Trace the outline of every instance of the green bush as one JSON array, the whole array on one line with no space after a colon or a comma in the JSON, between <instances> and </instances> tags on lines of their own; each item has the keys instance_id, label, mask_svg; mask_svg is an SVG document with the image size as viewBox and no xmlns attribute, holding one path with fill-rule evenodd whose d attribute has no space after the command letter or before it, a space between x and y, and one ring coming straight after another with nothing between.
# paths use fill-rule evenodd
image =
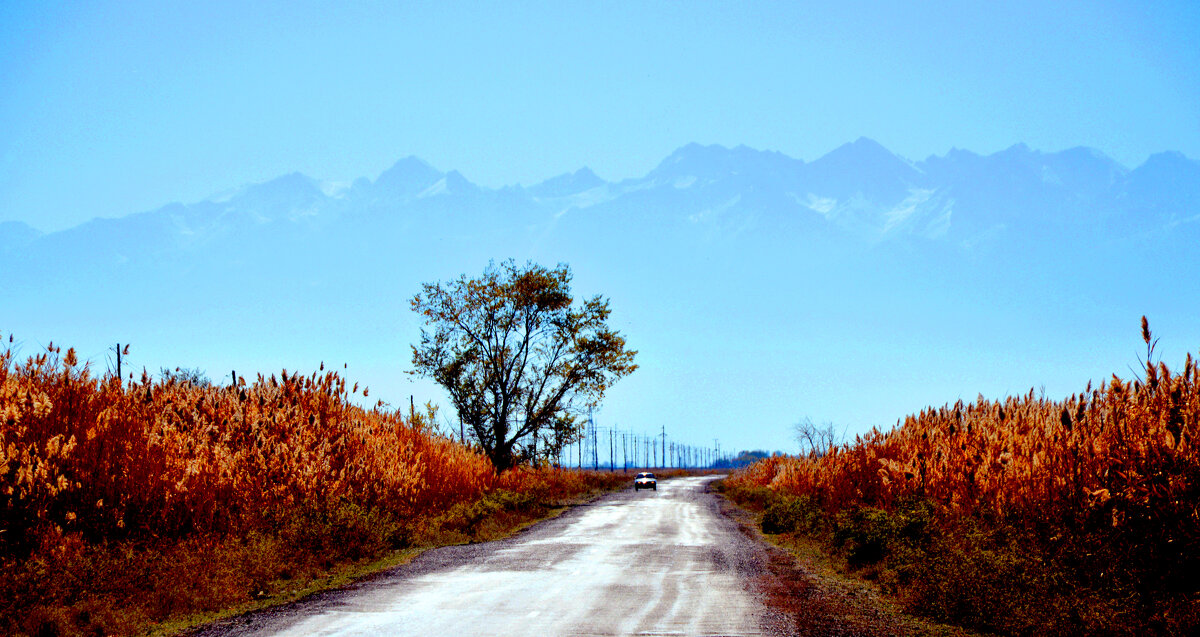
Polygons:
<instances>
[{"instance_id":1,"label":"green bush","mask_svg":"<svg viewBox=\"0 0 1200 637\"><path fill-rule=\"evenodd\" d=\"M477 500L456 505L437 519L437 525L443 530L461 533L467 536L475 535L483 522L501 512L512 512L532 509L540 506L536 497L532 494L501 489L492 492Z\"/></svg>"},{"instance_id":2,"label":"green bush","mask_svg":"<svg viewBox=\"0 0 1200 637\"><path fill-rule=\"evenodd\" d=\"M851 566L859 566L878 563L885 558L890 547L896 540L900 526L898 516L874 507L854 507L838 513L833 522L832 541L833 546L843 553Z\"/></svg>"},{"instance_id":3,"label":"green bush","mask_svg":"<svg viewBox=\"0 0 1200 637\"><path fill-rule=\"evenodd\" d=\"M905 556L904 563L895 565L908 573L905 596L909 607L916 612L969 627L1011 635L1123 635L1146 634L1133 617L1122 617L1127 611L1081 583L1077 574L1039 551L1035 542L1010 528L996 527L985 528L974 521L962 521L947 528L944 535L929 539L924 550Z\"/></svg>"},{"instance_id":4,"label":"green bush","mask_svg":"<svg viewBox=\"0 0 1200 637\"><path fill-rule=\"evenodd\" d=\"M899 593L910 611L963 626L1008 635L1098 635L1185 634L1169 628L1162 630L1139 623L1133 604L1115 604L1113 592L1088 588L1070 565L1061 562L1039 548L1038 538L998 521L984 523L971 518L947 518L926 500L914 499L899 503L895 510L866 507L849 508L828 519L813 533L843 557L852 569L862 569L867 576L878 578L884 589Z\"/></svg>"},{"instance_id":5,"label":"green bush","mask_svg":"<svg viewBox=\"0 0 1200 637\"><path fill-rule=\"evenodd\" d=\"M318 506L312 504L279 514L277 526L281 540L306 554L325 555L329 560L358 559L408 545L410 532L392 513L376 507L366 507L348 500L338 500Z\"/></svg>"},{"instance_id":6,"label":"green bush","mask_svg":"<svg viewBox=\"0 0 1200 637\"><path fill-rule=\"evenodd\" d=\"M823 513L810 496L780 497L766 507L761 524L762 531L767 534L810 532L818 527Z\"/></svg>"},{"instance_id":7,"label":"green bush","mask_svg":"<svg viewBox=\"0 0 1200 637\"><path fill-rule=\"evenodd\" d=\"M784 497L777 492L767 487L757 486L741 486L740 481L736 486L729 484L726 480L722 480L716 484L715 488L731 500L736 503L751 510L763 510L778 500Z\"/></svg>"}]
</instances>

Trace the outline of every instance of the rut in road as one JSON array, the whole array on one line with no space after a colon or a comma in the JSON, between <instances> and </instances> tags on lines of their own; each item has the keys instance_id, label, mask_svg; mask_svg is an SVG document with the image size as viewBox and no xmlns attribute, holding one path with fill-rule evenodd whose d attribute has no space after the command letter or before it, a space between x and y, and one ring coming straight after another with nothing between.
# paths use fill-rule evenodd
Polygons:
<instances>
[{"instance_id":1,"label":"rut in road","mask_svg":"<svg viewBox=\"0 0 1200 637\"><path fill-rule=\"evenodd\" d=\"M716 496L704 492L709 476L660 481L657 491L626 491L604 497L508 540L472 546L448 547L427 552L412 562L353 586L279 608L219 623L201 631L199 635L578 635L759 635L776 633L772 614L747 587L763 568L760 549L717 511Z\"/></svg>"}]
</instances>

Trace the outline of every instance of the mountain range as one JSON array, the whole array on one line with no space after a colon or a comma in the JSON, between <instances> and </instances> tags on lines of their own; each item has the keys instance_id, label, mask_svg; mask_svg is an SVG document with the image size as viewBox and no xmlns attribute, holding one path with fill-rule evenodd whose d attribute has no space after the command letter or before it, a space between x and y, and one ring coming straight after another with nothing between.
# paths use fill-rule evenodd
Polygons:
<instances>
[{"instance_id":1,"label":"mountain range","mask_svg":"<svg viewBox=\"0 0 1200 637\"><path fill-rule=\"evenodd\" d=\"M701 228L735 232L751 226L792 229L800 242L815 236L869 245L916 240L940 242L959 249L979 249L999 242L1051 241L1056 236L1102 240L1137 234L1185 233L1194 238L1200 223L1200 163L1175 152L1159 153L1131 171L1097 150L1080 147L1054 153L1037 152L1022 144L985 156L958 149L917 162L905 160L868 138L859 138L810 163L770 151L691 144L678 149L643 177L609 183L585 167L533 185L488 189L472 183L458 171L441 172L416 157L403 158L372 181L363 177L348 185L327 185L297 172L188 205L176 204L118 219L97 219L61 232L43 234L20 222L0 223L0 252L11 262L42 254L59 263L67 254L98 264L190 254L257 233L268 235L322 233L339 224L380 225L389 228L447 223L449 217L468 213L501 227L549 227L587 217L656 217L650 225L685 223Z\"/></svg>"},{"instance_id":2,"label":"mountain range","mask_svg":"<svg viewBox=\"0 0 1200 637\"><path fill-rule=\"evenodd\" d=\"M628 418L713 420L742 417L730 397L756 395L761 420L801 413L860 426L886 423L910 410L982 391L993 395L1043 384L1066 391L1125 366L1141 313L1191 345L1200 341L1195 319L1200 311L1200 163L1175 152L1159 153L1132 170L1087 147L1046 154L1019 144L987 156L958 149L914 163L863 137L810 162L747 147L690 144L676 150L644 176L609 182L585 167L531 186L481 187L455 170L443 171L407 156L375 178L334 185L295 173L205 199L44 234L19 221L0 223L0 331L40 342L67 342L99 361L107 344L132 341L149 370L183 364L215 369L315 368L321 360L355 362L362 376L394 399L430 390L401 373L420 328L407 303L423 282L479 273L492 259L571 264L579 291L612 298L615 320L640 355L641 371L618 386L610 413ZM851 391L868 368L879 385L875 402L863 402Z\"/></svg>"}]
</instances>

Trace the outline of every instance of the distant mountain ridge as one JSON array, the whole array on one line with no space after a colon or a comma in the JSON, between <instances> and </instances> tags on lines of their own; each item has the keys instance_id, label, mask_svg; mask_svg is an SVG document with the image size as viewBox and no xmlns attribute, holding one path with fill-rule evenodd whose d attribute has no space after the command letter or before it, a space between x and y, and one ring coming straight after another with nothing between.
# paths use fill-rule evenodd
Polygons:
<instances>
[{"instance_id":1,"label":"distant mountain ridge","mask_svg":"<svg viewBox=\"0 0 1200 637\"><path fill-rule=\"evenodd\" d=\"M528 187L482 188L455 170L442 171L411 155L371 179L333 186L296 172L187 205L176 203L120 218L96 219L61 232L42 233L16 221L0 224L0 270L9 275L0 289L87 296L137 282L147 295L174 294L208 272L236 278L253 271L262 285L284 289L295 284L288 273L301 272L312 285L373 270L408 271L417 264L469 259L477 261L554 252L569 261L598 250L613 265L637 253L657 255L662 264L685 261L711 250L767 255L895 253L893 267L907 268L914 257L936 272L966 260L979 263L981 276L1016 259L1047 273L1113 267L1160 250L1174 254L1172 267L1187 269L1200 257L1200 163L1175 152L1156 154L1131 171L1094 149L1078 148L1047 154L1020 144L986 156L959 149L912 163L872 140L863 137L811 162L748 147L690 144L679 148L642 177L608 182L585 167Z\"/></svg>"},{"instance_id":2,"label":"distant mountain ridge","mask_svg":"<svg viewBox=\"0 0 1200 637\"><path fill-rule=\"evenodd\" d=\"M1020 144L987 156L957 149L916 162L904 160L871 139L859 138L809 163L775 152L694 144L679 148L644 177L608 183L587 168L553 177L534 186L489 189L474 184L456 170L442 172L414 156L403 158L372 181L362 178L340 191L326 192L315 179L295 173L243 188L228 196L187 205L171 204L157 210L118 219L94 220L78 227L124 225L158 226L157 237L182 248L243 227L273 223L324 224L342 216L457 206L522 208L527 213L563 214L598 206L620 207L624 200L650 200L650 205L701 221L718 207L725 214L809 216L808 223L824 222L841 232L871 243L913 236L970 245L990 235L1084 229L1092 233L1095 224L1147 228L1195 226L1200 215L1200 163L1173 152L1159 153L1131 171L1096 150L1081 147L1045 154ZM42 242L53 243L77 229L43 235L21 223L0 224L0 251L15 252Z\"/></svg>"},{"instance_id":3,"label":"distant mountain ridge","mask_svg":"<svg viewBox=\"0 0 1200 637\"><path fill-rule=\"evenodd\" d=\"M172 248L193 246L240 229L268 224L325 225L339 218L450 207L520 209L525 214L568 214L589 208L647 204L646 214L681 214L695 222L736 214L758 216L788 215L805 218L807 225L823 223L846 235L871 243L916 236L969 246L996 235L1078 230L1092 233L1105 224L1120 229L1186 228L1191 233L1200 220L1200 163L1175 152L1159 153L1131 171L1097 150L1082 147L1046 154L1019 144L987 156L957 149L916 162L905 160L871 139L859 138L809 163L776 152L691 144L681 147L643 177L609 183L585 167L532 186L489 189L474 184L456 170L440 171L415 156L403 158L372 181L362 177L346 188L327 192L315 179L296 173L239 189L230 195L187 205L171 204L154 211L116 219L98 219L59 233L42 234L16 221L0 224L0 252L18 253L38 245L51 245L76 232L139 226Z\"/></svg>"}]
</instances>

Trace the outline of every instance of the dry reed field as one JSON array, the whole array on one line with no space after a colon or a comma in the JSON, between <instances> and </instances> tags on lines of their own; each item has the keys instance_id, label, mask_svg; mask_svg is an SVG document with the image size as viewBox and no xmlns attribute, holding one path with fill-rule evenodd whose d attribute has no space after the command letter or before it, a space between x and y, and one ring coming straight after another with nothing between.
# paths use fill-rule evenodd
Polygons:
<instances>
[{"instance_id":1,"label":"dry reed field","mask_svg":"<svg viewBox=\"0 0 1200 637\"><path fill-rule=\"evenodd\" d=\"M1178 372L1153 359L1153 340L1143 318L1147 357L1142 378L1128 382L1117 377L1058 402L1031 393L998 401L984 399L925 410L886 432L877 430L810 458L782 457L766 459L729 478L725 488L736 498L766 506L763 530L817 536L859 570L895 591L912 609L942 619L1006 634L1194 634L1200 624L1200 450L1194 438L1200 417L1200 370L1190 354Z\"/></svg>"},{"instance_id":2,"label":"dry reed field","mask_svg":"<svg viewBox=\"0 0 1200 637\"><path fill-rule=\"evenodd\" d=\"M186 625L192 619L264 598L299 594L352 565L360 566L406 548L483 539L592 490L610 488L625 478L523 466L497 476L486 456L435 432L427 415L388 410L381 402L370 410L353 404L355 394L368 395L333 372L283 373L225 387L180 378L135 380L95 374L70 351L53 346L19 363L11 345L0 354L0 632L7 634L122 634Z\"/></svg>"}]
</instances>

